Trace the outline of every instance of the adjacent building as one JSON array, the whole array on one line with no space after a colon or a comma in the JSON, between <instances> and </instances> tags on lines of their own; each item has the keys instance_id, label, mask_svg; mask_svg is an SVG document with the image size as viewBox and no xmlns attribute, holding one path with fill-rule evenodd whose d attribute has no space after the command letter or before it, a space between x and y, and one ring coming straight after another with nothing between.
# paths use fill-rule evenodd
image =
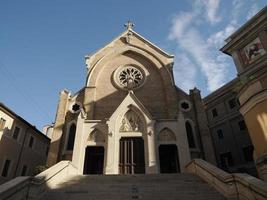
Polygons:
<instances>
[{"instance_id":1,"label":"adjacent building","mask_svg":"<svg viewBox=\"0 0 267 200\"><path fill-rule=\"evenodd\" d=\"M254 158L259 175L260 178L267 180L267 52L267 6L266 6L239 29L226 39L226 45L220 50L223 52L231 56L235 63L239 79L237 90L237 94L240 104L240 111L244 118L251 139L254 146Z\"/></svg>"},{"instance_id":2,"label":"adjacent building","mask_svg":"<svg viewBox=\"0 0 267 200\"><path fill-rule=\"evenodd\" d=\"M9 180L17 176L27 176L34 175L35 167L39 165L45 165L47 156L49 151L50 139L42 133L35 127L14 112L2 103L0 103L0 184Z\"/></svg>"},{"instance_id":3,"label":"adjacent building","mask_svg":"<svg viewBox=\"0 0 267 200\"><path fill-rule=\"evenodd\" d=\"M217 163L220 168L224 170L232 173L237 172L248 173L252 175L257 176L257 174L254 162L253 155L254 148L251 142L245 122L243 117L239 111L240 107L239 101L237 96L237 92L239 81L238 77L234 79L206 97L203 100L205 107L208 120L208 125L210 130L210 134L213 142Z\"/></svg>"}]
</instances>

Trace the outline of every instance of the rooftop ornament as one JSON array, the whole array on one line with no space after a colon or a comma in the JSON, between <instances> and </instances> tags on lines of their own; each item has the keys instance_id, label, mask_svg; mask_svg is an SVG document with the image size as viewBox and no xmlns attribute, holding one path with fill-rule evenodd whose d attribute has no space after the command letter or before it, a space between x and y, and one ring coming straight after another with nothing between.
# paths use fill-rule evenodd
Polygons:
<instances>
[{"instance_id":1,"label":"rooftop ornament","mask_svg":"<svg viewBox=\"0 0 267 200\"><path fill-rule=\"evenodd\" d=\"M134 23L129 20L128 22L124 24L124 27L128 30L132 30L135 25Z\"/></svg>"}]
</instances>

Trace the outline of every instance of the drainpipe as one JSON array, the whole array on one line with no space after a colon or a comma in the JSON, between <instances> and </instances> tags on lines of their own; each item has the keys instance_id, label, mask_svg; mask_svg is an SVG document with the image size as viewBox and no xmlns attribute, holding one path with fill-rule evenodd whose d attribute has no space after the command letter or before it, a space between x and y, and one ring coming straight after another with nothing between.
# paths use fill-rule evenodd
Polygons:
<instances>
[{"instance_id":1,"label":"drainpipe","mask_svg":"<svg viewBox=\"0 0 267 200\"><path fill-rule=\"evenodd\" d=\"M14 174L14 177L12 178L15 178L17 173L18 169L21 159L25 143L27 134L29 130L31 127L30 126L26 129L22 144L19 154L18 160L16 166Z\"/></svg>"}]
</instances>

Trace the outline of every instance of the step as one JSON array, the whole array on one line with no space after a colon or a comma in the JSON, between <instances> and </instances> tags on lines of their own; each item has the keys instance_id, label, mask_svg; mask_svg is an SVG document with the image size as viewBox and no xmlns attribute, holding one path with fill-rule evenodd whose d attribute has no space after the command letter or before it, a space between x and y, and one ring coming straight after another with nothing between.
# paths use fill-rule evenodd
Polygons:
<instances>
[{"instance_id":1,"label":"step","mask_svg":"<svg viewBox=\"0 0 267 200\"><path fill-rule=\"evenodd\" d=\"M213 188L198 177L191 174L182 173L180 174L174 174L130 175L86 175L71 176L66 178L53 189L52 189L43 196L42 200L92 200L131 200L135 199L156 200L191 200L221 200L226 199Z\"/></svg>"}]
</instances>

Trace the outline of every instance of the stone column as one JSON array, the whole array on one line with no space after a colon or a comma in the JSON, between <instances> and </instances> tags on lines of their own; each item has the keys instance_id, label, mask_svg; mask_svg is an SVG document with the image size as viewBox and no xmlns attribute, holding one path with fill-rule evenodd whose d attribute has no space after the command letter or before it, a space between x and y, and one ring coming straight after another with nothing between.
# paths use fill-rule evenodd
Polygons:
<instances>
[{"instance_id":1,"label":"stone column","mask_svg":"<svg viewBox=\"0 0 267 200\"><path fill-rule=\"evenodd\" d=\"M107 121L108 129L108 134L106 152L107 159L106 157L106 165L104 170L105 172L105 174L118 174L118 155L115 154L118 154L118 142L115 141L118 140L117 135L116 133L115 135L115 126L113 122Z\"/></svg>"},{"instance_id":2,"label":"stone column","mask_svg":"<svg viewBox=\"0 0 267 200\"><path fill-rule=\"evenodd\" d=\"M83 174L84 161L85 155L85 145L84 145L87 139L87 138L84 132L84 119L82 115L82 113L80 113L78 117L77 122L76 130L74 147L73 149L72 162L78 169L78 173L81 174Z\"/></svg>"},{"instance_id":3,"label":"stone column","mask_svg":"<svg viewBox=\"0 0 267 200\"><path fill-rule=\"evenodd\" d=\"M70 95L70 93L66 90L64 90L60 92L60 97L56 115L55 123L51 139L50 147L48 156L47 160L47 164L49 167L55 164L61 160L59 153L61 144L62 141L61 140L62 137L65 120L65 116L68 109L68 99Z\"/></svg>"},{"instance_id":4,"label":"stone column","mask_svg":"<svg viewBox=\"0 0 267 200\"><path fill-rule=\"evenodd\" d=\"M154 121L149 123L150 125L151 126L147 127L147 136L148 154L148 166L146 166L146 173L149 174L155 174L159 173L158 164L157 166L156 157L156 151L155 138L154 123L155 123Z\"/></svg>"}]
</instances>

